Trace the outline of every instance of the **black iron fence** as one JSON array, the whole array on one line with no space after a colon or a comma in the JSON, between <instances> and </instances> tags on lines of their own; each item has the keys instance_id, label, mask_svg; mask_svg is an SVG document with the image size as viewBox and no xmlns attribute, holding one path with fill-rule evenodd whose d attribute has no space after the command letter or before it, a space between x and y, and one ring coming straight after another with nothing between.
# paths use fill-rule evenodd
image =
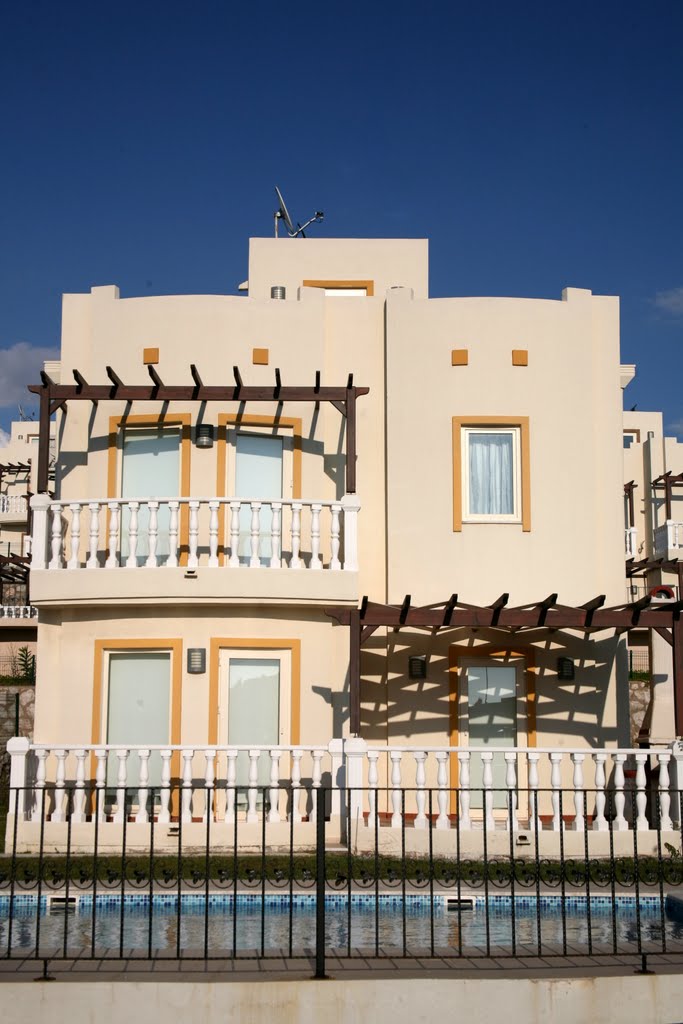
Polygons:
<instances>
[{"instance_id":1,"label":"black iron fence","mask_svg":"<svg viewBox=\"0 0 683 1024\"><path fill-rule=\"evenodd\" d=\"M416 790L400 790L401 827L393 829L380 808L385 790L373 790L372 817L353 815L362 805L360 791L341 791L343 844L324 813L332 804L328 789L316 788L310 820L270 820L267 813L248 823L243 807L254 800L255 786L208 790L204 818L182 820L182 786L172 788L170 822L159 822L159 792L150 788L143 822L135 808L140 788L130 789L119 823L104 817L105 788L86 785L66 789L65 813L55 822L46 812L54 796L50 786L36 791L11 789L0 869L0 953L4 958L42 962L46 975L52 961L113 960L201 960L286 959L311 961L316 978L325 976L329 960L442 959L562 959L568 967L580 957L628 957L646 969L648 956L683 954L683 794L677 789L663 811L656 793L650 797L648 830L618 831L612 792L607 792L606 831L592 830L590 812L597 793L583 790L583 831L572 831L563 811L576 807L576 794L559 792L560 830L544 819L545 790L524 791L530 805L529 828L521 827L510 791L469 790L481 798L481 829L459 829L460 792L448 793L454 813L439 828L438 790L425 789L424 828L406 827L406 801ZM220 799L237 811L217 821L213 812ZM258 804L267 811L271 787L258 787ZM495 828L483 826L495 804Z\"/></svg>"}]
</instances>

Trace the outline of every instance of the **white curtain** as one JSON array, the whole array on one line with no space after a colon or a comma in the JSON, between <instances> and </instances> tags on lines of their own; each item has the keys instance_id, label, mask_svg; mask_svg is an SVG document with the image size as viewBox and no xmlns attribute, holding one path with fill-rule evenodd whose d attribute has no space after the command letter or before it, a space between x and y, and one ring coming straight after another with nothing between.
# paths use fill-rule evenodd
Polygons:
<instances>
[{"instance_id":1,"label":"white curtain","mask_svg":"<svg viewBox=\"0 0 683 1024\"><path fill-rule=\"evenodd\" d=\"M473 515L514 515L513 465L513 437L511 433L473 433L469 433L469 513Z\"/></svg>"}]
</instances>

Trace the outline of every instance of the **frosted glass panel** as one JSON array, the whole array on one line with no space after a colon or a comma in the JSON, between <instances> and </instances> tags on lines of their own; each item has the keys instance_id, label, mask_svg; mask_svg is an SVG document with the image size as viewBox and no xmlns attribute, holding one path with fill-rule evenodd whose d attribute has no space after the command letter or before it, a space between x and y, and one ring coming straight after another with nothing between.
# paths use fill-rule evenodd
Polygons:
<instances>
[{"instance_id":1,"label":"frosted glass panel","mask_svg":"<svg viewBox=\"0 0 683 1024\"><path fill-rule=\"evenodd\" d=\"M469 436L469 513L473 515L514 515L513 437L511 433L498 432L486 433L470 432Z\"/></svg>"},{"instance_id":2,"label":"frosted glass panel","mask_svg":"<svg viewBox=\"0 0 683 1024\"><path fill-rule=\"evenodd\" d=\"M468 708L468 730L470 746L514 747L516 743L516 669L512 666L472 666L467 668ZM502 755L496 755L493 761L493 790L505 789L506 764ZM474 789L482 786L482 764L479 755L473 753L471 761L471 784ZM505 793L499 792L494 795L494 807L506 807ZM472 793L472 807L482 807L481 794Z\"/></svg>"},{"instance_id":3,"label":"frosted glass panel","mask_svg":"<svg viewBox=\"0 0 683 1024\"><path fill-rule=\"evenodd\" d=\"M170 713L170 654L153 652L127 652L110 654L107 715L107 743L112 744L149 746L169 744ZM159 786L161 781L161 760L159 752L152 752L149 763L150 786ZM137 756L130 754L128 761L127 785L136 786L139 781L139 762ZM108 757L107 774L107 787L115 787L118 768L118 759L114 752Z\"/></svg>"},{"instance_id":4,"label":"frosted glass panel","mask_svg":"<svg viewBox=\"0 0 683 1024\"><path fill-rule=\"evenodd\" d=\"M279 742L280 661L276 659L231 658L229 665L228 728L228 745L278 746ZM237 785L244 786L248 781L248 754L240 751L237 761ZM271 758L263 754L259 761L258 786L267 786L270 776ZM239 802L245 802L242 793Z\"/></svg>"},{"instance_id":5,"label":"frosted glass panel","mask_svg":"<svg viewBox=\"0 0 683 1024\"><path fill-rule=\"evenodd\" d=\"M180 449L180 431L172 429L154 429L150 430L126 430L123 438L122 463L121 497L125 499L168 497L177 497L179 493ZM166 504L158 509L158 528L157 555L160 564L164 564L170 552L169 539L170 510ZM149 511L147 507L141 507L138 512L138 533L137 556L138 564L143 564L149 553L148 537ZM122 514L121 556L124 560L129 554L128 534L130 514L125 507Z\"/></svg>"},{"instance_id":6,"label":"frosted glass panel","mask_svg":"<svg viewBox=\"0 0 683 1024\"><path fill-rule=\"evenodd\" d=\"M267 436L237 433L236 439L235 496L255 499L282 498L283 442L281 438ZM271 533L272 521L272 508L263 505L260 510L260 532L259 555L262 565L268 565L272 551ZM248 564L251 556L251 508L247 506L241 509L238 552L241 564Z\"/></svg>"}]
</instances>

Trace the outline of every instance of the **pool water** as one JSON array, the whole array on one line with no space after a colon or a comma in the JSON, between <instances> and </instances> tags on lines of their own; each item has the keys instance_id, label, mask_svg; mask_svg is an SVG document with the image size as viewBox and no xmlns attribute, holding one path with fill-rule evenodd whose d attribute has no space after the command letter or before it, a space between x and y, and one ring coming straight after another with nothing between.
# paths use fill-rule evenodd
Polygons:
<instances>
[{"instance_id":1,"label":"pool water","mask_svg":"<svg viewBox=\"0 0 683 1024\"><path fill-rule=\"evenodd\" d=\"M290 905L289 895L266 895L264 904L259 894L238 894L236 909L233 894L210 894L207 914L204 894L182 894L179 916L177 894L154 895L151 908L148 894L125 894L122 908L120 895L109 893L97 896L93 937L93 895L84 893L71 910L51 908L43 897L39 916L36 895L15 895L10 932L8 896L0 897L0 956L114 956L146 953L151 948L153 956L204 955L205 943L210 956L291 953L305 956L315 944L315 896L295 894ZM376 909L374 897L365 893L351 896L350 934L348 900L344 893L326 896L326 949L344 952L359 950L373 952L378 946L381 955L409 953L449 952L456 955L513 952L513 931L517 954L536 955L539 951L539 914L541 953L561 952L564 940L572 952L589 952L589 929L594 952L613 952L615 936L618 952L638 953L638 919L635 898L617 896L614 915L607 898L590 898L590 928L585 897L569 897L563 922L560 897L517 897L513 917L511 897L500 896L489 899L487 916L484 898L475 898L473 909L448 908L447 898L435 897L431 916L429 896L380 897ZM658 897L640 897L640 938L643 951L661 951L665 941L667 951L683 951L683 923L669 920Z\"/></svg>"}]
</instances>

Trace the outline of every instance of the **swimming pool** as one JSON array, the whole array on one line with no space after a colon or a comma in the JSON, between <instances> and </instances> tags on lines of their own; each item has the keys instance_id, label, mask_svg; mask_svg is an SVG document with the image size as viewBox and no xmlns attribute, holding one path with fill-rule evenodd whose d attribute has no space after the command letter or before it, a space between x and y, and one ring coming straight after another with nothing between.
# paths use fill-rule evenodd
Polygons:
<instances>
[{"instance_id":1,"label":"swimming pool","mask_svg":"<svg viewBox=\"0 0 683 1024\"><path fill-rule=\"evenodd\" d=\"M326 949L344 954L423 955L431 953L468 956L509 953L533 955L561 952L564 946L572 952L639 952L639 941L643 951L683 951L683 923L670 920L658 895L625 896L594 896L566 896L563 916L561 896L509 896L470 896L458 907L452 894L434 896L392 894L352 894L350 906L347 893L327 893L325 903ZM15 893L10 919L10 896L0 896L0 956L112 957L150 954L157 957L208 956L309 955L315 944L315 894L290 894L220 893L181 893L158 893L151 897L145 893L100 893L93 902L92 892L79 893L67 910L50 896Z\"/></svg>"}]
</instances>

